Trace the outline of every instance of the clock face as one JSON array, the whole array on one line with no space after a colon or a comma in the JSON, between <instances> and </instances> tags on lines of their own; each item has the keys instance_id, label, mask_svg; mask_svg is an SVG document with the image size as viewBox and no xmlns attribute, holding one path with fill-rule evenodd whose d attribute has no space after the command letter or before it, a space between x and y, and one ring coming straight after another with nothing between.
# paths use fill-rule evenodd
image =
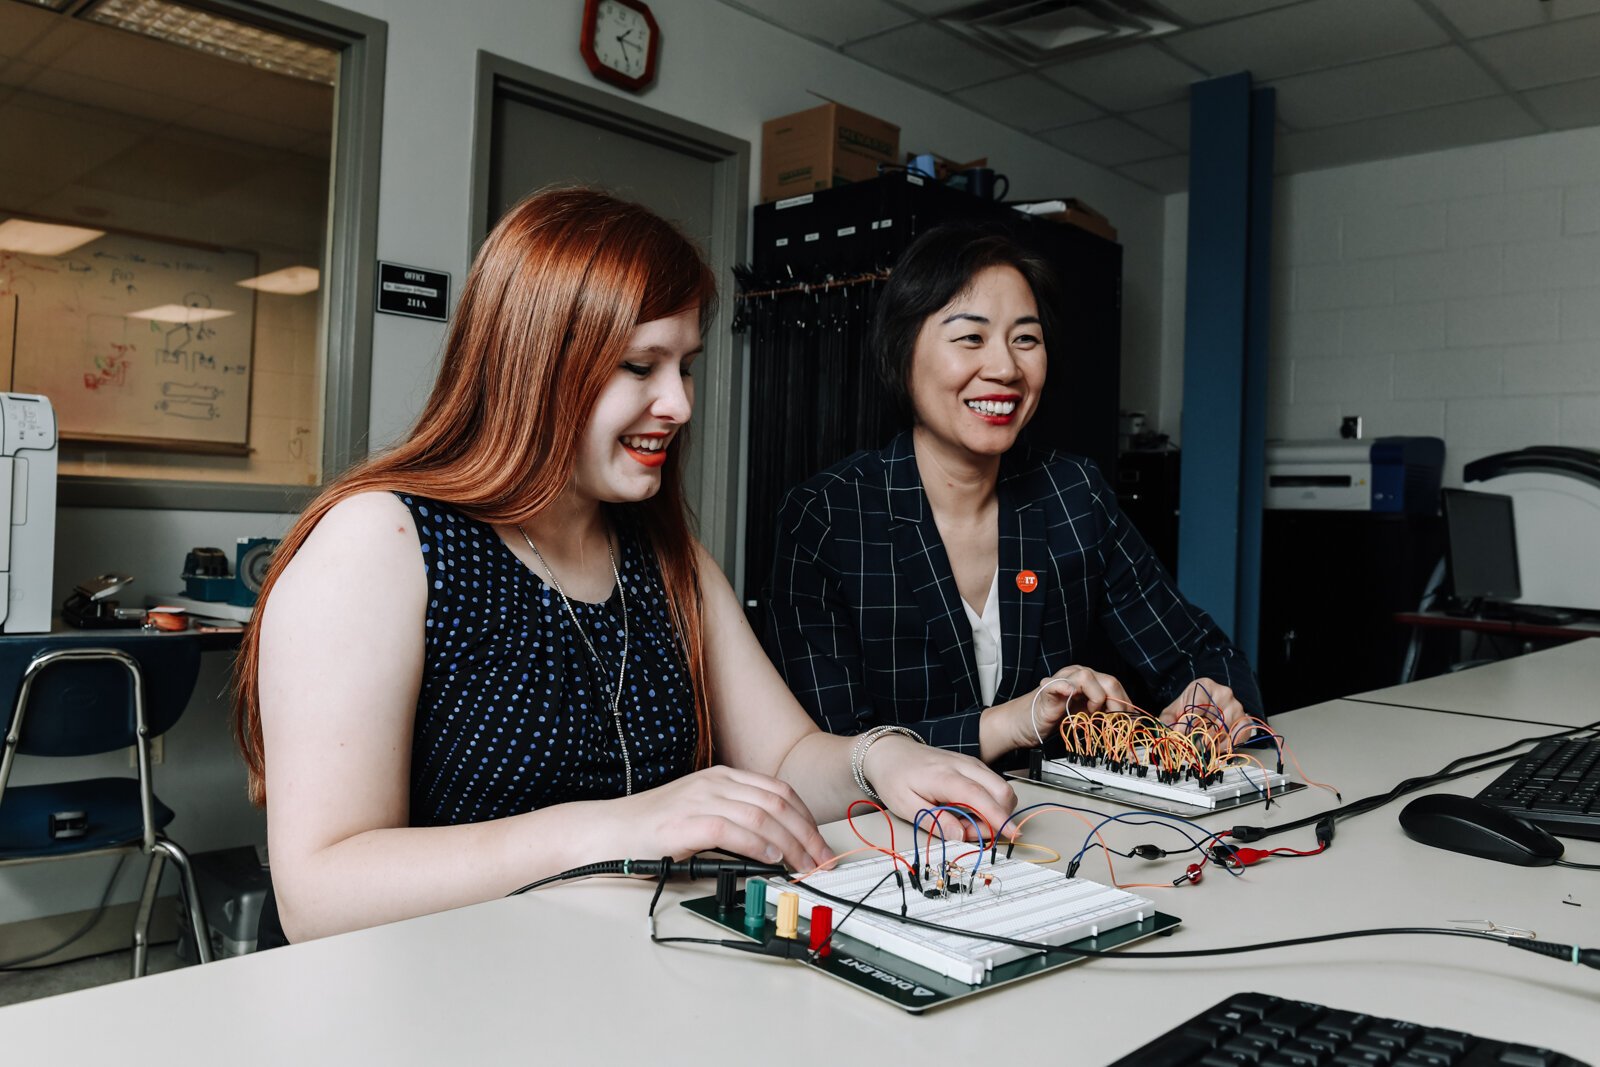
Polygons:
<instances>
[{"instance_id":1,"label":"clock face","mask_svg":"<svg viewBox=\"0 0 1600 1067\"><path fill-rule=\"evenodd\" d=\"M602 65L629 79L638 79L645 76L655 31L644 13L615 0L601 0L596 6L592 39L595 56Z\"/></svg>"}]
</instances>

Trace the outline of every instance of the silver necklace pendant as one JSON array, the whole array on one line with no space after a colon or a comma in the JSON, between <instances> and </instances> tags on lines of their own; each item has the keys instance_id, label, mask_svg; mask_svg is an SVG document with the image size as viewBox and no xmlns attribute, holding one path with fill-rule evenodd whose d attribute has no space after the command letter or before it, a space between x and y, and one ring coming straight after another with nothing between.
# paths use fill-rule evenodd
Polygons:
<instances>
[{"instance_id":1,"label":"silver necklace pendant","mask_svg":"<svg viewBox=\"0 0 1600 1067\"><path fill-rule=\"evenodd\" d=\"M633 781L630 755L623 726L620 704L627 669L629 640L629 620L626 593L608 535L607 542L608 555L621 604L623 630L622 655L615 685L610 694L611 714L622 758L625 782L625 795L632 795ZM609 684L607 666L589 637L555 573L524 528L519 524L517 529L532 552L550 578L550 583L560 598L579 636L600 668L600 677Z\"/></svg>"}]
</instances>

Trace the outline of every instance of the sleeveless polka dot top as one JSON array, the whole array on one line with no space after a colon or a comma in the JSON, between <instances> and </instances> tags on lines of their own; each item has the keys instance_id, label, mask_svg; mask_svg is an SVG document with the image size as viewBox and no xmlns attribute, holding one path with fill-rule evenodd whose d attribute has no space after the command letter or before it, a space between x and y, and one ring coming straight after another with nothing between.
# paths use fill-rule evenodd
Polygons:
<instances>
[{"instance_id":1,"label":"sleeveless polka dot top","mask_svg":"<svg viewBox=\"0 0 1600 1067\"><path fill-rule=\"evenodd\" d=\"M615 589L605 604L571 603L596 653L583 642L558 594L511 552L492 528L436 501L401 495L416 523L429 587L423 675L414 731L410 792L412 826L466 823L514 815L568 801L615 798L625 793L624 757L610 705L622 651L622 603ZM635 536L622 533L617 565L627 596L629 662L619 709L636 793L692 772L697 733L691 690L656 561Z\"/></svg>"}]
</instances>

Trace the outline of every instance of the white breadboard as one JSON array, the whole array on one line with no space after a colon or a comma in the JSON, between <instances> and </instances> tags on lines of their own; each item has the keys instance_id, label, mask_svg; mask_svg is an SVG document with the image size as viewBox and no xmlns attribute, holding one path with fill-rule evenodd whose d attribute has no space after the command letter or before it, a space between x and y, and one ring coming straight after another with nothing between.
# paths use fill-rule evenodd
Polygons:
<instances>
[{"instance_id":1,"label":"white breadboard","mask_svg":"<svg viewBox=\"0 0 1600 1067\"><path fill-rule=\"evenodd\" d=\"M1158 781L1153 770L1144 777L1101 767L1055 759L1043 761L1043 770L1062 779L1083 781L1208 810L1223 806L1234 806L1230 802L1263 798L1269 794L1275 795L1292 783L1287 775L1256 767L1228 767L1220 780L1203 787L1193 780L1166 783Z\"/></svg>"},{"instance_id":2,"label":"white breadboard","mask_svg":"<svg viewBox=\"0 0 1600 1067\"><path fill-rule=\"evenodd\" d=\"M899 915L903 895L892 877L868 897L867 893L892 870L889 856L877 856L814 874L800 883L771 883L769 901L781 890L798 894L801 914L809 920L813 905L832 907L835 926L841 933L959 981L977 985L994 966L1038 953L991 940L985 934L1062 946L1154 915L1155 905L1149 899L1017 859L1000 859L991 865L986 852L971 881L974 889L930 898L906 886L907 916L974 932L975 936L943 934L859 910L845 918L847 907L811 894L812 887L852 902L858 901ZM976 855L963 859L961 883L967 885ZM950 846L948 853L952 858L974 846ZM930 855L936 867L942 856L936 844Z\"/></svg>"}]
</instances>

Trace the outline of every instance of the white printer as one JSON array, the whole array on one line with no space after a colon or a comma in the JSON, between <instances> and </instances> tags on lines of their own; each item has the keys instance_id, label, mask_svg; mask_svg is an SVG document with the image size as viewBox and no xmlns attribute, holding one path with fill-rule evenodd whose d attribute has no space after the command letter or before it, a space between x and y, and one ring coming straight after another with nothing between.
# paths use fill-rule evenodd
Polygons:
<instances>
[{"instance_id":1,"label":"white printer","mask_svg":"<svg viewBox=\"0 0 1600 1067\"><path fill-rule=\"evenodd\" d=\"M1267 509L1345 510L1433 515L1437 512L1445 448L1442 439L1423 436L1391 436L1369 441L1268 441L1265 448L1266 486L1264 505Z\"/></svg>"},{"instance_id":2,"label":"white printer","mask_svg":"<svg viewBox=\"0 0 1600 1067\"><path fill-rule=\"evenodd\" d=\"M44 633L51 628L58 456L57 425L52 406L45 396L15 393L0 393L0 501L8 513L7 521L0 522L0 609L4 633Z\"/></svg>"}]
</instances>

